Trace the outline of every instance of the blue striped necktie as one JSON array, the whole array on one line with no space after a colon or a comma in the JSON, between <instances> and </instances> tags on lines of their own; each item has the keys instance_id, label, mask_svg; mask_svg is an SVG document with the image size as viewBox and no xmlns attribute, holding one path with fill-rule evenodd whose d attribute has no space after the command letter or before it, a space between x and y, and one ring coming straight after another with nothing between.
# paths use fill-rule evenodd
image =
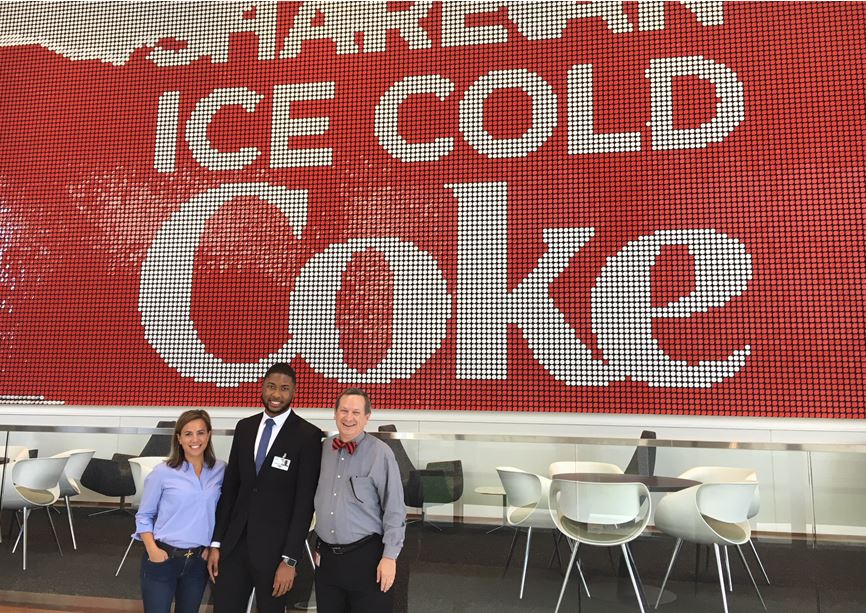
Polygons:
<instances>
[{"instance_id":1,"label":"blue striped necktie","mask_svg":"<svg viewBox=\"0 0 866 613\"><path fill-rule=\"evenodd\" d=\"M275 423L273 419L269 418L265 421L265 424L257 450L255 458L256 472L260 471L266 457L273 427Z\"/></svg>"}]
</instances>

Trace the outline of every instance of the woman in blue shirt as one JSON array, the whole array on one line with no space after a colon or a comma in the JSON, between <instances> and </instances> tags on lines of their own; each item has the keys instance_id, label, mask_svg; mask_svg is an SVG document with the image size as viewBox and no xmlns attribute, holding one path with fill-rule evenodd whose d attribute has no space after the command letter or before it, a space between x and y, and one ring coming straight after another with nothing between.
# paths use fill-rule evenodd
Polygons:
<instances>
[{"instance_id":1,"label":"woman in blue shirt","mask_svg":"<svg viewBox=\"0 0 866 613\"><path fill-rule=\"evenodd\" d=\"M226 464L215 457L211 440L211 420L205 410L191 410L183 413L177 420L170 455L166 462L158 465L145 480L139 511L136 515L136 536L144 543L146 550L140 570L141 588L145 613L170 613L173 599L176 613L198 613L208 576L206 561L215 521L215 514Z\"/></svg>"}]
</instances>

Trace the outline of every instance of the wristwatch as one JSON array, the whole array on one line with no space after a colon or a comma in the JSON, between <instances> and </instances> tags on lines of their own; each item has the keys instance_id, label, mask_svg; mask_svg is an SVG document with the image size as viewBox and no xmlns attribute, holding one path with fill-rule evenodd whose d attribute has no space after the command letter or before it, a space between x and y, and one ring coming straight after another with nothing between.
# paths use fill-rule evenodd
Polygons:
<instances>
[{"instance_id":1,"label":"wristwatch","mask_svg":"<svg viewBox=\"0 0 866 613\"><path fill-rule=\"evenodd\" d=\"M287 556L282 556L283 561L287 567L295 568L297 564L297 560Z\"/></svg>"}]
</instances>

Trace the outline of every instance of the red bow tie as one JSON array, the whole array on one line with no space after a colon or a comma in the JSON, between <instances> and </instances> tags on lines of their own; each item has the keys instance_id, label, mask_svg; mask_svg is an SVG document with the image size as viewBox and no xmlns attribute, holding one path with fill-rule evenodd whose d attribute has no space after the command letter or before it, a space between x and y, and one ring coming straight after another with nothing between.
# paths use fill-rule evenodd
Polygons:
<instances>
[{"instance_id":1,"label":"red bow tie","mask_svg":"<svg viewBox=\"0 0 866 613\"><path fill-rule=\"evenodd\" d=\"M338 437L333 439L332 444L333 449L338 451L345 448L350 455L353 454L357 447L357 443L353 441L345 442Z\"/></svg>"}]
</instances>

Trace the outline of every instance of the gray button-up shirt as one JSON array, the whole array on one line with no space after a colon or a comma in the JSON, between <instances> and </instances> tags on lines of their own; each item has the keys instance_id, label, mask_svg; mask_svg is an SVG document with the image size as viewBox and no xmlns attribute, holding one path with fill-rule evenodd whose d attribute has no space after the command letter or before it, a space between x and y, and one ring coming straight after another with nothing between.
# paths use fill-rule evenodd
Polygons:
<instances>
[{"instance_id":1,"label":"gray button-up shirt","mask_svg":"<svg viewBox=\"0 0 866 613\"><path fill-rule=\"evenodd\" d=\"M372 534L382 534L384 546L383 556L396 559L402 548L404 540L406 511L404 505L403 490L398 466L392 450L382 441L363 432L356 440L358 445L353 455L345 449L335 451L332 447L333 436L323 442L320 476L315 498L316 525L315 530L321 540L327 543L344 545L352 543Z\"/></svg>"}]
</instances>

